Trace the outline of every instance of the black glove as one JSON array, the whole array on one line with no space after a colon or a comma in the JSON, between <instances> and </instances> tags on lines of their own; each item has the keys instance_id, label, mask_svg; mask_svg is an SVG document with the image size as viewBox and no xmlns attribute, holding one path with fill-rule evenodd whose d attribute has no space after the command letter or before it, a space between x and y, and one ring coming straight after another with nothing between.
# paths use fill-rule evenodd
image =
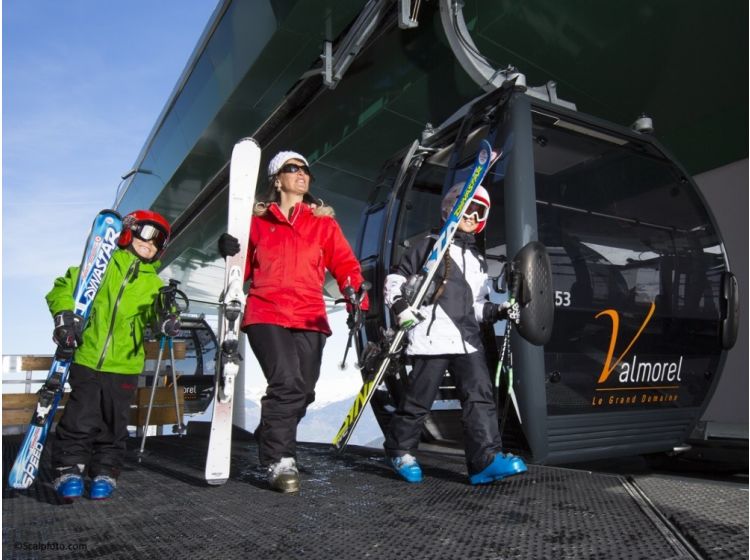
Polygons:
<instances>
[{"instance_id":1,"label":"black glove","mask_svg":"<svg viewBox=\"0 0 750 560\"><path fill-rule=\"evenodd\" d=\"M236 255L240 250L240 244L238 240L231 235L227 233L223 233L218 240L218 248L220 255L224 258Z\"/></svg>"},{"instance_id":2,"label":"black glove","mask_svg":"<svg viewBox=\"0 0 750 560\"><path fill-rule=\"evenodd\" d=\"M395 315L399 328L403 330L410 330L416 326L426 318L415 308L409 305L408 301L402 296L397 296L393 301L391 305L391 309Z\"/></svg>"},{"instance_id":3,"label":"black glove","mask_svg":"<svg viewBox=\"0 0 750 560\"><path fill-rule=\"evenodd\" d=\"M178 316L174 314L169 314L162 318L160 321L159 329L161 334L169 337L173 337L178 335L181 328L181 324L180 320Z\"/></svg>"},{"instance_id":4,"label":"black glove","mask_svg":"<svg viewBox=\"0 0 750 560\"><path fill-rule=\"evenodd\" d=\"M71 350L76 348L82 343L83 319L72 311L66 310L58 313L54 315L54 323L53 340L62 350Z\"/></svg>"},{"instance_id":5,"label":"black glove","mask_svg":"<svg viewBox=\"0 0 750 560\"><path fill-rule=\"evenodd\" d=\"M507 304L497 304L490 302L485 302L483 309L483 321L490 324L507 319L508 317L508 308Z\"/></svg>"}]
</instances>

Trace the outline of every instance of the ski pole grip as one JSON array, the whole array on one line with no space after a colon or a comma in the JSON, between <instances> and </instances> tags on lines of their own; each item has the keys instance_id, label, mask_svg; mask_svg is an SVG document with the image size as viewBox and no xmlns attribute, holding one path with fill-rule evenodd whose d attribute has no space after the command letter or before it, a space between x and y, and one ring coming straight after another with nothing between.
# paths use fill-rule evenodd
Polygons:
<instances>
[{"instance_id":1,"label":"ski pole grip","mask_svg":"<svg viewBox=\"0 0 750 560\"><path fill-rule=\"evenodd\" d=\"M346 301L350 303L354 303L355 301L355 297L356 297L354 288L351 285L347 285L343 290L343 294Z\"/></svg>"},{"instance_id":2,"label":"ski pole grip","mask_svg":"<svg viewBox=\"0 0 750 560\"><path fill-rule=\"evenodd\" d=\"M367 292L372 286L372 284L368 281L363 281L361 285L360 286L357 298L358 303L362 303L361 302L364 298Z\"/></svg>"}]
</instances>

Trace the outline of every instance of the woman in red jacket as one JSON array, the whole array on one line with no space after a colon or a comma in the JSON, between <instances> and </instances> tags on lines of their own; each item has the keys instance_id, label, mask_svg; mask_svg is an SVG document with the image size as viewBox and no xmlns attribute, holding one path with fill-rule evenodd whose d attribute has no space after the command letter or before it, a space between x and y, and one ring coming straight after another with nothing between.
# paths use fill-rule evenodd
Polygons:
<instances>
[{"instance_id":1,"label":"woman in red jacket","mask_svg":"<svg viewBox=\"0 0 750 560\"><path fill-rule=\"evenodd\" d=\"M326 270L330 271L342 292L348 285L358 291L363 281L360 266L333 215L333 209L310 196L309 189L312 177L307 160L296 152L282 151L269 162L268 171L270 186L267 201L256 203L251 227L245 279L250 281L242 327L269 383L261 402L261 421L255 432L261 465L267 468L270 487L281 492L298 492L299 478L295 460L296 427L315 397L314 389L319 376L323 348L330 333L323 297L323 287ZM219 238L219 251L224 258L239 251L239 242L227 233ZM368 309L366 297L362 309Z\"/></svg>"}]
</instances>

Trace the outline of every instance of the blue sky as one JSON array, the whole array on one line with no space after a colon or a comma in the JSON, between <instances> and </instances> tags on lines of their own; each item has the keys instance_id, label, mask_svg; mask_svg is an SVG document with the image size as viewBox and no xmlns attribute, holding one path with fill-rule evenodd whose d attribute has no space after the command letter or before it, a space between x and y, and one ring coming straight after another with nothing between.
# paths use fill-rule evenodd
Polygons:
<instances>
[{"instance_id":1,"label":"blue sky","mask_svg":"<svg viewBox=\"0 0 750 560\"><path fill-rule=\"evenodd\" d=\"M131 168L216 6L217 0L131 0L117 2L88 0L2 0L2 272L3 294L2 354L50 354L52 322L44 298L56 277L62 275L68 266L78 264L92 219L100 209L111 207L121 175Z\"/></svg>"}]
</instances>

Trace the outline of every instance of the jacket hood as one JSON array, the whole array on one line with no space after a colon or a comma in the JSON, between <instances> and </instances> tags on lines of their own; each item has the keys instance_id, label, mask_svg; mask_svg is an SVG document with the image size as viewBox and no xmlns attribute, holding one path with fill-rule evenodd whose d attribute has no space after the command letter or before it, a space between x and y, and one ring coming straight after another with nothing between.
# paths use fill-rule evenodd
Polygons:
<instances>
[{"instance_id":1,"label":"jacket hood","mask_svg":"<svg viewBox=\"0 0 750 560\"><path fill-rule=\"evenodd\" d=\"M458 231L454 234L453 243L463 248L468 248L476 246L476 236L472 233Z\"/></svg>"},{"instance_id":2,"label":"jacket hood","mask_svg":"<svg viewBox=\"0 0 750 560\"><path fill-rule=\"evenodd\" d=\"M319 198L314 208L309 204L305 202L297 204L304 204L312 210L312 214L317 217L329 216L330 217L335 217L335 211L331 206L327 205ZM265 214L273 204L278 207L277 202L258 202L254 205L253 214L257 216L261 216Z\"/></svg>"}]
</instances>

